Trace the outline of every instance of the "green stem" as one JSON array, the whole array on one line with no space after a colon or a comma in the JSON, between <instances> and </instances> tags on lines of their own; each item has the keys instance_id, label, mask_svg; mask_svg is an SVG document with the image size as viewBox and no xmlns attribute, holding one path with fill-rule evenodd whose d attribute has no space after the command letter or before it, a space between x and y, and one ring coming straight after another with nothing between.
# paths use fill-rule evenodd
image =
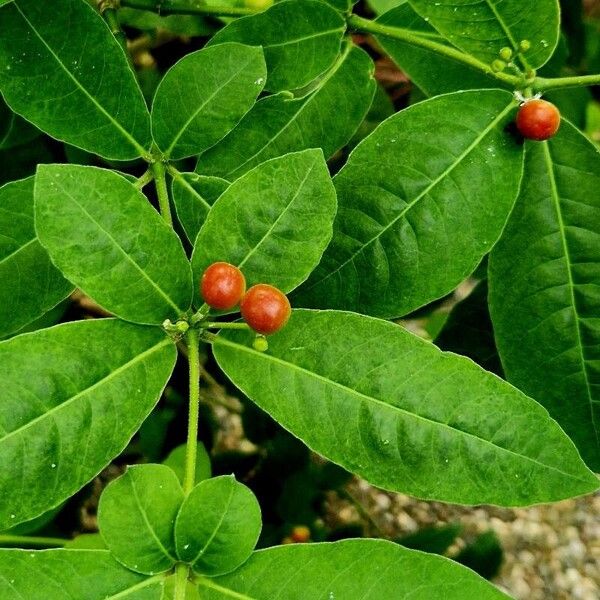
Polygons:
<instances>
[{"instance_id":1,"label":"green stem","mask_svg":"<svg viewBox=\"0 0 600 600\"><path fill-rule=\"evenodd\" d=\"M189 567L184 563L178 563L175 568L175 581L174 600L186 600L186 591L189 574Z\"/></svg>"},{"instance_id":2,"label":"green stem","mask_svg":"<svg viewBox=\"0 0 600 600\"><path fill-rule=\"evenodd\" d=\"M201 327L209 329L227 329L248 330L250 329L247 323L241 322L207 322L201 324Z\"/></svg>"},{"instance_id":3,"label":"green stem","mask_svg":"<svg viewBox=\"0 0 600 600\"><path fill-rule=\"evenodd\" d=\"M187 334L187 340L189 371L189 404L188 429L186 449L185 472L183 490L186 496L191 492L194 487L195 481L196 459L197 455L197 441L199 414L200 374L199 341L198 332L194 329L190 329Z\"/></svg>"},{"instance_id":4,"label":"green stem","mask_svg":"<svg viewBox=\"0 0 600 600\"><path fill-rule=\"evenodd\" d=\"M148 170L137 179L134 184L135 187L140 190L144 187L154 179L154 175L152 169L153 168L148 168Z\"/></svg>"},{"instance_id":5,"label":"green stem","mask_svg":"<svg viewBox=\"0 0 600 600\"><path fill-rule=\"evenodd\" d=\"M151 11L162 15L181 14L189 14L236 17L253 14L258 12L254 9L244 7L216 6L207 5L204 0L121 0L121 6Z\"/></svg>"},{"instance_id":6,"label":"green stem","mask_svg":"<svg viewBox=\"0 0 600 600\"><path fill-rule=\"evenodd\" d=\"M459 50L419 35L412 31L400 28L384 25L356 15L349 15L348 20L349 26L356 30L400 40L432 51L472 67L498 80L518 88L522 83L522 78L502 72L493 72L491 66Z\"/></svg>"},{"instance_id":7,"label":"green stem","mask_svg":"<svg viewBox=\"0 0 600 600\"><path fill-rule=\"evenodd\" d=\"M167 224L172 227L173 223L171 212L168 192L166 182L165 166L159 159L151 165L152 172L154 177L159 204L160 212Z\"/></svg>"},{"instance_id":8,"label":"green stem","mask_svg":"<svg viewBox=\"0 0 600 600\"><path fill-rule=\"evenodd\" d=\"M537 91L545 91L553 89L564 88L600 85L600 74L596 74L594 75L577 76L554 78L549 79L539 77L534 81L533 86Z\"/></svg>"},{"instance_id":9,"label":"green stem","mask_svg":"<svg viewBox=\"0 0 600 600\"><path fill-rule=\"evenodd\" d=\"M66 539L50 537L34 537L4 534L0 536L0 546L9 545L11 546L16 545L23 545L27 547L31 546L38 547L64 547L68 540Z\"/></svg>"},{"instance_id":10,"label":"green stem","mask_svg":"<svg viewBox=\"0 0 600 600\"><path fill-rule=\"evenodd\" d=\"M101 8L102 15L109 27L113 35L122 47L125 52L127 57L129 58L129 53L127 47L127 38L121 27L119 22L117 10L112 7L108 7L104 8Z\"/></svg>"}]
</instances>

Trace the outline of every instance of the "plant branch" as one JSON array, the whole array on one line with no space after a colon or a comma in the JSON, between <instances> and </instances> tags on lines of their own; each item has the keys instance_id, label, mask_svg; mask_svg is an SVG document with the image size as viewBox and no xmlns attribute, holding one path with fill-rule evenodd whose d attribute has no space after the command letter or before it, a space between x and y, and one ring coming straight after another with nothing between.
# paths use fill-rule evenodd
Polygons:
<instances>
[{"instance_id":1,"label":"plant branch","mask_svg":"<svg viewBox=\"0 0 600 600\"><path fill-rule=\"evenodd\" d=\"M200 374L199 343L198 331L190 329L187 334L187 340L189 371L189 402L188 431L186 449L185 472L183 487L185 495L188 495L193 489L195 482L195 477L197 450L197 441L199 416Z\"/></svg>"},{"instance_id":2,"label":"plant branch","mask_svg":"<svg viewBox=\"0 0 600 600\"><path fill-rule=\"evenodd\" d=\"M154 175L152 169L148 168L149 169L145 172L135 181L134 186L140 190L144 187L154 179Z\"/></svg>"},{"instance_id":3,"label":"plant branch","mask_svg":"<svg viewBox=\"0 0 600 600\"><path fill-rule=\"evenodd\" d=\"M151 166L152 171L154 178L159 204L160 212L167 224L172 227L173 223L171 212L168 192L166 182L165 165L160 160L156 160Z\"/></svg>"},{"instance_id":4,"label":"plant branch","mask_svg":"<svg viewBox=\"0 0 600 600\"><path fill-rule=\"evenodd\" d=\"M178 563L175 568L175 581L174 600L186 600L186 591L189 573L189 567L184 563Z\"/></svg>"},{"instance_id":5,"label":"plant branch","mask_svg":"<svg viewBox=\"0 0 600 600\"><path fill-rule=\"evenodd\" d=\"M522 78L502 72L494 72L491 66L479 60L472 56L452 47L440 43L409 30L385 25L351 14L348 18L348 25L355 30L396 39L424 48L462 63L478 70L504 83L517 87L521 86L524 82Z\"/></svg>"},{"instance_id":6,"label":"plant branch","mask_svg":"<svg viewBox=\"0 0 600 600\"><path fill-rule=\"evenodd\" d=\"M539 77L535 79L533 86L536 91L545 91L553 89L590 86L596 85L600 85L600 74L593 75L577 76L554 78L543 78Z\"/></svg>"},{"instance_id":7,"label":"plant branch","mask_svg":"<svg viewBox=\"0 0 600 600\"><path fill-rule=\"evenodd\" d=\"M190 14L216 16L236 17L249 15L257 12L255 9L243 7L221 6L215 6L207 5L204 0L121 0L121 6L145 10L155 12L162 15L183 14Z\"/></svg>"},{"instance_id":8,"label":"plant branch","mask_svg":"<svg viewBox=\"0 0 600 600\"><path fill-rule=\"evenodd\" d=\"M69 540L61 538L49 537L34 537L5 534L0 535L0 546L10 545L11 546L29 546L46 548L47 547L64 547Z\"/></svg>"},{"instance_id":9,"label":"plant branch","mask_svg":"<svg viewBox=\"0 0 600 600\"><path fill-rule=\"evenodd\" d=\"M228 329L249 330L250 328L247 323L243 322L206 322L201 324L201 328L214 329Z\"/></svg>"}]
</instances>

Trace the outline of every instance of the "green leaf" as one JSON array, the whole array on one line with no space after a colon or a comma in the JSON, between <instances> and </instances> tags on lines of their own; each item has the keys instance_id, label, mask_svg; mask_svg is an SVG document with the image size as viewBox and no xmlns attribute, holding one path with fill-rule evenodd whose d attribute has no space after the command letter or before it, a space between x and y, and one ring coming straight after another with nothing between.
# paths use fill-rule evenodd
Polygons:
<instances>
[{"instance_id":1,"label":"green leaf","mask_svg":"<svg viewBox=\"0 0 600 600\"><path fill-rule=\"evenodd\" d=\"M77 550L65 549L38 551L1 549L0 554L0 597L4 600L59 600L72 599L99 600L123 599L130 600L161 600L163 591L164 581L162 577L146 578L123 567L105 550Z\"/></svg>"},{"instance_id":2,"label":"green leaf","mask_svg":"<svg viewBox=\"0 0 600 600\"><path fill-rule=\"evenodd\" d=\"M0 408L0 498L0 530L35 517L54 507L77 491L122 451L156 403L174 367L176 352L174 344L159 329L132 325L111 318L70 323L13 338L0 344L0 376L3 388L2 404Z\"/></svg>"},{"instance_id":3,"label":"green leaf","mask_svg":"<svg viewBox=\"0 0 600 600\"><path fill-rule=\"evenodd\" d=\"M498 348L507 379L543 404L571 437L589 466L600 472L600 196L600 154L598 148L568 122L564 121L557 136L544 143L527 143L524 185L514 210L501 239L491 254L489 267L490 309Z\"/></svg>"},{"instance_id":4,"label":"green leaf","mask_svg":"<svg viewBox=\"0 0 600 600\"><path fill-rule=\"evenodd\" d=\"M173 535L175 519L184 498L183 490L173 470L163 465L151 464L129 466L124 474L109 484L102 493L98 509L98 519L100 532L108 548L114 557L125 566L136 572L151 575L169 570L176 563L174 539Z\"/></svg>"},{"instance_id":5,"label":"green leaf","mask_svg":"<svg viewBox=\"0 0 600 600\"><path fill-rule=\"evenodd\" d=\"M248 286L258 283L268 283L287 293L304 281L317 264L332 235L332 225L336 209L335 191L321 150L307 150L267 161L246 174L232 184L215 203L198 235L192 259L193 276L198 279L209 265L218 261L230 262L243 270Z\"/></svg>"},{"instance_id":6,"label":"green leaf","mask_svg":"<svg viewBox=\"0 0 600 600\"><path fill-rule=\"evenodd\" d=\"M203 174L218 176L233 180L264 161L290 152L318 147L322 148L327 159L348 142L368 112L376 86L373 76L373 63L367 54L359 48L348 44L331 70L316 84L314 89L299 98L291 98L285 94L271 96L260 100L221 142L200 156L196 171Z\"/></svg>"},{"instance_id":7,"label":"green leaf","mask_svg":"<svg viewBox=\"0 0 600 600\"><path fill-rule=\"evenodd\" d=\"M274 92L297 89L306 85L329 68L334 62L339 53L342 40L346 27L344 19L335 9L320 1L310 0L287 0L276 4L264 12L234 20L211 39L210 45L221 44L225 42L237 42L253 46L261 46L264 52L268 73L265 89Z\"/></svg>"},{"instance_id":8,"label":"green leaf","mask_svg":"<svg viewBox=\"0 0 600 600\"><path fill-rule=\"evenodd\" d=\"M516 197L522 173L523 154L521 146L504 129L514 118L515 101L510 93L497 90L480 90L450 94L417 104L387 119L351 153L347 163L334 180L338 197L338 211L334 225L334 237L320 264L299 292L295 305L345 309L390 318L401 316L449 293L472 272L499 237Z\"/></svg>"},{"instance_id":9,"label":"green leaf","mask_svg":"<svg viewBox=\"0 0 600 600\"><path fill-rule=\"evenodd\" d=\"M150 142L149 115L140 90L122 49L99 14L83 0L54 0L49 14L47 4L34 0L16 0L0 10L0 30L6 33L0 37L0 90L11 108L52 136L110 159L123 160L147 155Z\"/></svg>"},{"instance_id":10,"label":"green leaf","mask_svg":"<svg viewBox=\"0 0 600 600\"><path fill-rule=\"evenodd\" d=\"M236 44L225 44L203 49L186 55L168 71L157 88L152 107L152 129L154 140L167 158L178 159L199 154L213 145L226 135L252 106L263 88L267 72L262 49Z\"/></svg>"},{"instance_id":11,"label":"green leaf","mask_svg":"<svg viewBox=\"0 0 600 600\"><path fill-rule=\"evenodd\" d=\"M182 505L175 524L175 538L178 556L181 560L190 563L196 573L212 576L225 574L237 568L247 560L255 546L261 530L261 517L259 504L251 490L235 480L234 476L221 476L201 482L194 488Z\"/></svg>"},{"instance_id":12,"label":"green leaf","mask_svg":"<svg viewBox=\"0 0 600 600\"><path fill-rule=\"evenodd\" d=\"M0 282L0 338L13 333L35 320L50 310L71 293L73 287L52 264L48 255L37 239L34 227L34 177L6 184L0 188Z\"/></svg>"},{"instance_id":13,"label":"green leaf","mask_svg":"<svg viewBox=\"0 0 600 600\"><path fill-rule=\"evenodd\" d=\"M503 86L499 81L463 63L410 43L384 36L375 36L378 42L384 50L401 69L406 72L412 81L428 96L468 89L497 88ZM444 38L437 33L433 27L412 9L407 0L402 0L397 8L388 12L376 20L378 24L401 28L446 45Z\"/></svg>"},{"instance_id":14,"label":"green leaf","mask_svg":"<svg viewBox=\"0 0 600 600\"><path fill-rule=\"evenodd\" d=\"M229 182L218 177L202 176L195 173L176 173L172 180L172 196L178 218L189 241L193 244L203 223L211 207L217 199L229 186Z\"/></svg>"},{"instance_id":15,"label":"green leaf","mask_svg":"<svg viewBox=\"0 0 600 600\"><path fill-rule=\"evenodd\" d=\"M285 328L269 338L269 351L263 354L252 349L253 333L240 330L215 337L214 354L223 371L245 394L282 425L318 453L379 487L420 497L454 503L517 506L557 500L594 491L599 486L596 477L586 469L572 443L543 408L509 384L486 372L469 359L441 351L395 324L353 313L295 310Z\"/></svg>"},{"instance_id":16,"label":"green leaf","mask_svg":"<svg viewBox=\"0 0 600 600\"><path fill-rule=\"evenodd\" d=\"M407 0L368 0L368 4L373 10L376 14L380 15L385 13L389 11L398 6L407 2Z\"/></svg>"},{"instance_id":17,"label":"green leaf","mask_svg":"<svg viewBox=\"0 0 600 600\"><path fill-rule=\"evenodd\" d=\"M531 49L524 54L520 62L526 67L537 69L547 62L557 45L559 37L560 12L558 0L536 0L536 2L524 2L520 0L480 0L472 1L440 0L433 2L429 0L408 0L414 9L454 45L489 65L499 57L500 50L504 47L509 47L517 51L520 41L528 39L531 43Z\"/></svg>"},{"instance_id":18,"label":"green leaf","mask_svg":"<svg viewBox=\"0 0 600 600\"><path fill-rule=\"evenodd\" d=\"M65 543L65 548L69 549L88 550L107 550L106 544L99 533L89 533L87 534L80 534Z\"/></svg>"},{"instance_id":19,"label":"green leaf","mask_svg":"<svg viewBox=\"0 0 600 600\"><path fill-rule=\"evenodd\" d=\"M279 597L288 600L331 600L335 599L388 600L431 600L438 597L447 600L499 600L509 598L473 572L445 558L406 549L389 541L370 539L361 539L330 543L286 545L255 552L242 568L228 575L214 579L200 579L198 583L202 598L208 600L226 600L232 598L248 600L269 600Z\"/></svg>"},{"instance_id":20,"label":"green leaf","mask_svg":"<svg viewBox=\"0 0 600 600\"><path fill-rule=\"evenodd\" d=\"M179 481L183 484L185 473L186 450L187 448L186 444L182 444L171 451L167 458L162 463L169 467L176 475ZM196 464L194 481L199 482L211 477L211 464L210 457L203 444L198 442L196 452Z\"/></svg>"},{"instance_id":21,"label":"green leaf","mask_svg":"<svg viewBox=\"0 0 600 600\"><path fill-rule=\"evenodd\" d=\"M43 165L38 168L35 189L36 205L35 209L36 227L39 238L54 262L68 278L108 311L124 319L139 323L160 324L167 318L177 319L190 308L192 292L191 270L179 238L150 205L144 195L123 177L109 170L71 165Z\"/></svg>"}]
</instances>

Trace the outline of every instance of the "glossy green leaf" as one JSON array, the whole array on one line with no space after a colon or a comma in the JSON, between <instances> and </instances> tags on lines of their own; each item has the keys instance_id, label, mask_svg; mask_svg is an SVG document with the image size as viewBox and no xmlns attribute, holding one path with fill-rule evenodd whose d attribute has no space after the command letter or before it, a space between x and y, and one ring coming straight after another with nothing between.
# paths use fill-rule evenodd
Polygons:
<instances>
[{"instance_id":1,"label":"glossy green leaf","mask_svg":"<svg viewBox=\"0 0 600 600\"><path fill-rule=\"evenodd\" d=\"M151 575L169 570L175 563L174 525L177 514L184 498L182 487L172 469L163 465L153 464L129 466L124 474L109 484L102 493L98 509L98 519L100 532L108 548L114 557L125 566L136 572Z\"/></svg>"},{"instance_id":2,"label":"glossy green leaf","mask_svg":"<svg viewBox=\"0 0 600 600\"><path fill-rule=\"evenodd\" d=\"M490 307L498 349L508 380L544 405L575 442L588 465L600 472L600 196L600 154L597 148L569 123L563 121L558 135L545 143L527 143L524 186L501 240L491 254L489 267L490 287Z\"/></svg>"},{"instance_id":3,"label":"glossy green leaf","mask_svg":"<svg viewBox=\"0 0 600 600\"><path fill-rule=\"evenodd\" d=\"M162 577L146 578L123 567L105 550L75 550L67 549L38 551L1 549L0 554L0 597L4 600L63 600L67 599L90 600L162 600L164 581Z\"/></svg>"},{"instance_id":4,"label":"glossy green leaf","mask_svg":"<svg viewBox=\"0 0 600 600\"><path fill-rule=\"evenodd\" d=\"M42 244L48 251L53 261L69 279L108 311L124 319L139 323L160 324L167 318L176 319L189 309L192 295L191 270L179 238L150 205L144 195L123 177L109 170L71 165L43 165L38 168L35 189L35 216L37 233Z\"/></svg>"},{"instance_id":5,"label":"glossy green leaf","mask_svg":"<svg viewBox=\"0 0 600 600\"><path fill-rule=\"evenodd\" d=\"M209 148L226 135L252 106L263 88L267 73L262 49L230 43L203 49L186 55L169 70L157 88L152 107L152 130L154 139L165 156L175 159L196 155Z\"/></svg>"},{"instance_id":6,"label":"glossy green leaf","mask_svg":"<svg viewBox=\"0 0 600 600\"><path fill-rule=\"evenodd\" d=\"M79 534L74 538L66 542L64 547L68 549L89 550L107 550L106 544L99 533L91 533L87 534Z\"/></svg>"},{"instance_id":7,"label":"glossy green leaf","mask_svg":"<svg viewBox=\"0 0 600 600\"><path fill-rule=\"evenodd\" d=\"M323 2L314 0L285 0L274 5L264 12L234 20L214 36L210 42L211 46L225 42L237 42L251 46L261 46L264 52L268 73L265 89L273 92L297 89L306 85L329 68L337 57L345 30L345 21L336 10Z\"/></svg>"},{"instance_id":8,"label":"glossy green leaf","mask_svg":"<svg viewBox=\"0 0 600 600\"><path fill-rule=\"evenodd\" d=\"M322 0L325 2L335 8L341 12L347 12L351 9L353 4L357 4L358 0Z\"/></svg>"},{"instance_id":9,"label":"glossy green leaf","mask_svg":"<svg viewBox=\"0 0 600 600\"><path fill-rule=\"evenodd\" d=\"M336 209L335 191L321 150L308 150L287 155L266 162L247 173L228 188L213 206L197 237L192 260L192 266L195 278L199 278L209 265L218 261L225 261L238 266L244 273L248 286L258 283L268 283L287 293L304 281L319 261L332 236L332 225Z\"/></svg>"},{"instance_id":10,"label":"glossy green leaf","mask_svg":"<svg viewBox=\"0 0 600 600\"><path fill-rule=\"evenodd\" d=\"M315 88L302 97L292 98L285 94L275 95L262 99L250 110L233 131L214 147L200 156L196 171L202 174L218 176L233 180L264 161L290 152L321 147L327 159L348 142L368 112L375 89L373 77L373 62L364 51L349 44L331 70L316 84Z\"/></svg>"},{"instance_id":11,"label":"glossy green leaf","mask_svg":"<svg viewBox=\"0 0 600 600\"><path fill-rule=\"evenodd\" d=\"M175 526L175 538L178 556L181 560L190 563L196 573L212 576L220 575L232 571L244 563L252 553L261 531L261 518L260 507L256 498L249 488L236 481L233 476L221 476L201 482L194 488L182 505Z\"/></svg>"},{"instance_id":12,"label":"glossy green leaf","mask_svg":"<svg viewBox=\"0 0 600 600\"><path fill-rule=\"evenodd\" d=\"M176 356L175 346L160 329L131 325L111 318L70 323L13 338L0 344L0 376L3 388L0 421L0 530L30 519L57 505L77 491L120 453L156 403L173 369Z\"/></svg>"},{"instance_id":13,"label":"glossy green leaf","mask_svg":"<svg viewBox=\"0 0 600 600\"><path fill-rule=\"evenodd\" d=\"M424 498L456 503L515 506L554 501L596 490L599 481L584 465L571 441L550 417L545 409L515 388L465 358L441 351L395 324L353 313L295 310L285 328L269 338L269 351L263 354L252 349L252 333L239 330L218 336L214 344L215 357L226 374L245 394L282 425L318 453L380 487Z\"/></svg>"},{"instance_id":14,"label":"glossy green leaf","mask_svg":"<svg viewBox=\"0 0 600 600\"><path fill-rule=\"evenodd\" d=\"M178 219L181 224L188 239L193 244L203 223L211 207L217 199L229 186L229 182L219 177L203 176L193 173L179 173L172 178L172 196Z\"/></svg>"},{"instance_id":15,"label":"glossy green leaf","mask_svg":"<svg viewBox=\"0 0 600 600\"><path fill-rule=\"evenodd\" d=\"M402 316L450 292L472 272L500 235L517 195L522 172L523 153L521 147L505 129L514 118L515 101L510 93L497 90L481 90L450 94L417 104L387 119L351 153L347 163L334 180L338 198L338 211L334 225L334 237L320 264L299 292L295 305L352 310L387 318Z\"/></svg>"},{"instance_id":16,"label":"glossy green leaf","mask_svg":"<svg viewBox=\"0 0 600 600\"><path fill-rule=\"evenodd\" d=\"M182 444L171 451L168 456L162 463L169 467L175 474L180 482L183 484L185 473L186 450L187 448L186 444ZM206 449L202 443L198 442L196 450L196 459L195 476L194 481L199 482L211 477L211 462L210 457Z\"/></svg>"},{"instance_id":17,"label":"glossy green leaf","mask_svg":"<svg viewBox=\"0 0 600 600\"><path fill-rule=\"evenodd\" d=\"M332 600L336 599L387 600L431 600L435 599L454 600L500 600L509 598L478 575L448 559L407 549L386 540L361 539L319 544L297 544L266 549L255 552L242 568L228 575L214 579L200 579L198 583L202 598L208 600L226 600L232 598L248 600L271 600L278 597L287 600Z\"/></svg>"},{"instance_id":18,"label":"glossy green leaf","mask_svg":"<svg viewBox=\"0 0 600 600\"><path fill-rule=\"evenodd\" d=\"M406 3L407 0L367 0L368 5L372 8L375 13L379 15L383 14L389 11L402 4Z\"/></svg>"},{"instance_id":19,"label":"glossy green leaf","mask_svg":"<svg viewBox=\"0 0 600 600\"><path fill-rule=\"evenodd\" d=\"M139 88L122 49L99 14L83 0L53 0L51 14L46 3L35 0L16 0L0 10L0 90L11 108L52 136L107 158L125 160L145 155L150 144L150 128L148 111Z\"/></svg>"},{"instance_id":20,"label":"glossy green leaf","mask_svg":"<svg viewBox=\"0 0 600 600\"><path fill-rule=\"evenodd\" d=\"M559 32L560 10L558 0L537 0L533 2L524 2L520 0L447 0L408 0L414 9L453 44L478 58L486 64L490 64L499 57L500 50L505 46L517 50L520 40L530 40L531 48L524 55L523 65L536 69L546 63L553 53L558 42Z\"/></svg>"},{"instance_id":21,"label":"glossy green leaf","mask_svg":"<svg viewBox=\"0 0 600 600\"><path fill-rule=\"evenodd\" d=\"M34 226L34 177L10 183L0 188L0 338L12 333L30 323L54 307L72 291L73 287L52 264L47 253L38 241Z\"/></svg>"},{"instance_id":22,"label":"glossy green leaf","mask_svg":"<svg viewBox=\"0 0 600 600\"><path fill-rule=\"evenodd\" d=\"M392 59L428 97L459 90L503 87L499 81L465 64L421 47L386 36L377 36L377 41ZM437 33L433 27L412 9L407 0L402 0L395 9L388 12L377 19L378 24L401 28L441 43L446 43L443 37Z\"/></svg>"}]
</instances>

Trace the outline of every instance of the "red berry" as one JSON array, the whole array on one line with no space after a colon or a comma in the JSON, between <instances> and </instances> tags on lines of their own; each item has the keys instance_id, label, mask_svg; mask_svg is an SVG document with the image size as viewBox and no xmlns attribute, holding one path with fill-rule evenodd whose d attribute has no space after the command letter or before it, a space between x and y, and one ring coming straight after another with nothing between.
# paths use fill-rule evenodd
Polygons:
<instances>
[{"instance_id":1,"label":"red berry","mask_svg":"<svg viewBox=\"0 0 600 600\"><path fill-rule=\"evenodd\" d=\"M266 335L274 333L283 327L289 319L291 312L290 304L288 299L281 291L274 287L266 284L258 284L249 289L242 299L240 306L242 316L248 325L257 332Z\"/></svg>"},{"instance_id":2,"label":"red berry","mask_svg":"<svg viewBox=\"0 0 600 600\"><path fill-rule=\"evenodd\" d=\"M539 99L526 101L521 107L518 113L516 122L518 130L525 138L538 141L544 141L554 136L559 129L561 117L559 111L556 106L549 102Z\"/></svg>"},{"instance_id":3,"label":"red berry","mask_svg":"<svg viewBox=\"0 0 600 600\"><path fill-rule=\"evenodd\" d=\"M294 543L305 543L310 540L311 532L309 528L303 525L299 526L295 526L292 530L290 536Z\"/></svg>"},{"instance_id":4,"label":"red berry","mask_svg":"<svg viewBox=\"0 0 600 600\"><path fill-rule=\"evenodd\" d=\"M246 283L245 278L241 271L235 266L225 262L216 262L209 266L202 275L200 286L200 291L204 300L210 307L221 310L228 310L236 306L240 301L244 294L246 287Z\"/></svg>"}]
</instances>

